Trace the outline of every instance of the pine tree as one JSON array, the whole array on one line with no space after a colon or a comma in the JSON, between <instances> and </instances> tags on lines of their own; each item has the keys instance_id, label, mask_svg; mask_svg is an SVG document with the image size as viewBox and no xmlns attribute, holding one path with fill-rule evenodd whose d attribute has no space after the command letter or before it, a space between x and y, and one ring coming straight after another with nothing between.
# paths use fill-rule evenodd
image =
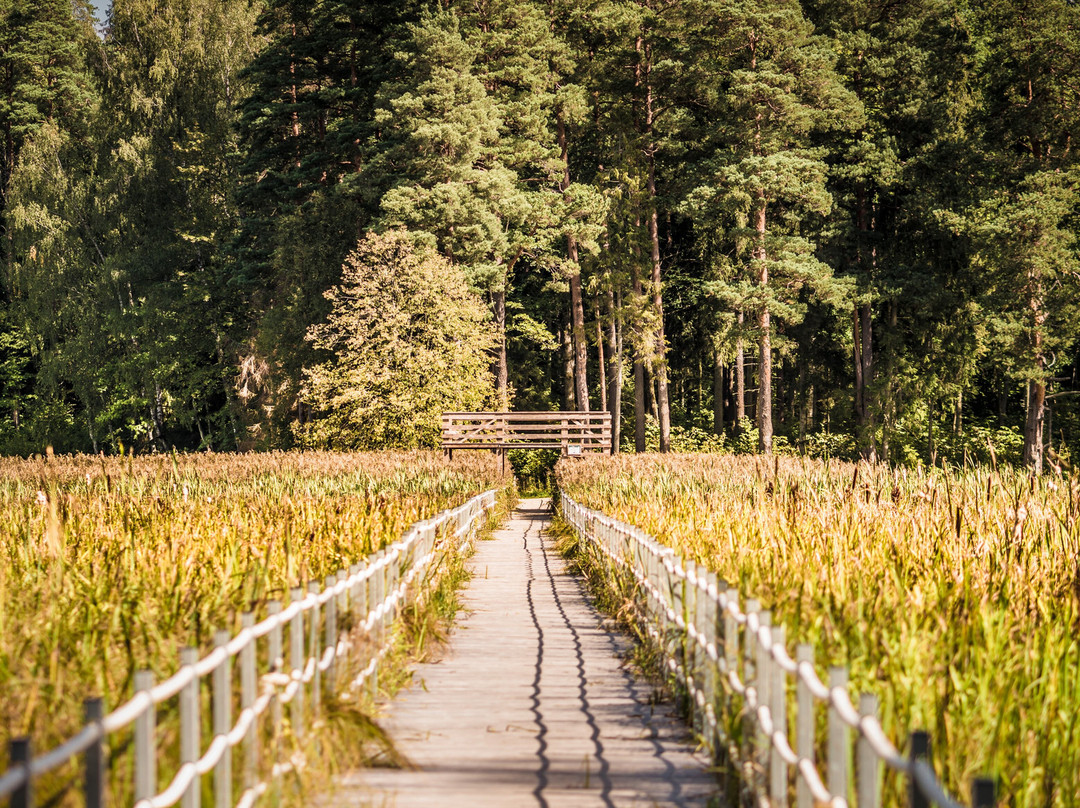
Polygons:
<instances>
[{"instance_id":1,"label":"pine tree","mask_svg":"<svg viewBox=\"0 0 1080 808\"><path fill-rule=\"evenodd\" d=\"M493 0L471 6L457 7L463 37L475 51L473 71L498 111L499 129L494 147L500 163L514 172L524 214L518 219L506 219L507 255L496 259L499 271L490 288L500 345L497 366L497 387L502 409L509 406L506 348L506 305L509 279L520 260L537 267L562 267L569 275L575 346L575 385L579 408L588 408L581 295L581 265L575 260L561 260L558 254L563 248L576 250L582 236L574 231L583 213L568 208L567 201L586 202L580 187L571 188L565 152L568 89L565 79L574 64L566 43L556 36L547 13L540 3ZM595 240L586 232L584 240Z\"/></svg>"},{"instance_id":2,"label":"pine tree","mask_svg":"<svg viewBox=\"0 0 1080 808\"><path fill-rule=\"evenodd\" d=\"M245 415L265 446L291 441L290 420L306 418L307 405L299 394L302 370L314 360L311 344L303 339L309 325L326 317L329 306L322 293L339 281L343 260L377 213L382 187L372 185L366 167L371 155L377 89L396 66L392 54L401 49L405 23L416 18L418 3L356 3L339 0L271 0L262 7L256 31L263 45L242 76L251 88L243 102L239 127L241 174L236 193L241 225L222 264L232 323L228 337L230 357L242 367L240 387L246 400Z\"/></svg>"},{"instance_id":3,"label":"pine tree","mask_svg":"<svg viewBox=\"0 0 1080 808\"><path fill-rule=\"evenodd\" d=\"M984 198L971 209L968 231L974 233L976 269L986 283L993 311L1001 312L993 321L995 344L1005 349L998 358L1008 375L1025 383L1024 463L1040 474L1043 466L1047 398L1053 360L1077 341L1075 302L1080 289L1069 267L1076 264L1076 244L1072 223L1076 221L1077 162L1072 145L1080 126L1077 89L1073 78L1080 67L1080 46L1071 34L1080 23L1080 9L1065 0L1052 0L1039 6L994 2L978 9L972 17L981 48L978 72L982 97L973 117L983 138Z\"/></svg>"},{"instance_id":4,"label":"pine tree","mask_svg":"<svg viewBox=\"0 0 1080 808\"><path fill-rule=\"evenodd\" d=\"M722 48L731 65L723 102L727 124L724 140L726 148L716 156L714 182L699 188L692 198L703 205L720 203L735 224L730 233L744 259L753 296L746 295L755 313L759 348L759 366L756 422L761 452L771 452L773 432L772 383L774 313L784 322L796 322L803 316L797 293L806 288L816 297L836 300L844 292L834 281L831 269L819 261L798 220L828 213L833 202L826 186L827 167L822 151L811 144L815 133L858 125L863 114L859 103L843 85L834 71L835 57L824 39L814 35L797 2L728 6Z\"/></svg>"}]
</instances>

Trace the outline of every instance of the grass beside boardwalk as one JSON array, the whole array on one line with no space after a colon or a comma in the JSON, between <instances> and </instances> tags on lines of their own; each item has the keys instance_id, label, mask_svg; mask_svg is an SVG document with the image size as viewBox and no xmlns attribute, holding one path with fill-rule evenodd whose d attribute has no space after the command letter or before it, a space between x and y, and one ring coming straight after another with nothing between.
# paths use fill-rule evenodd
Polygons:
<instances>
[{"instance_id":1,"label":"grass beside boardwalk","mask_svg":"<svg viewBox=\"0 0 1080 808\"><path fill-rule=\"evenodd\" d=\"M262 617L267 599L282 599L288 589L310 580L319 581L397 539L411 523L457 505L485 489L509 484L490 455L464 452L449 463L433 452L336 454L307 452L240 455L189 455L136 458L59 457L0 461L0 750L11 737L31 733L36 750L43 751L75 733L80 727L83 697L102 694L109 709L131 696L133 672L148 667L159 681L178 669L177 649L189 644L208 651L216 628L237 629L240 611L250 609Z\"/></svg>"},{"instance_id":2,"label":"grass beside boardwalk","mask_svg":"<svg viewBox=\"0 0 1080 808\"><path fill-rule=\"evenodd\" d=\"M561 461L556 470L558 488L584 504L641 527L689 558L710 566L746 596L759 597L788 628L789 644L812 642L820 671L832 663L851 666L852 692L874 692L881 698L886 733L903 745L908 729L925 728L933 735L937 771L954 794L967 798L972 776L987 773L998 778L1004 805L1027 806L1080 806L1080 508L1080 478L1032 478L1018 470L921 471L798 459L648 455ZM886 805L907 804L901 782L886 776Z\"/></svg>"}]
</instances>

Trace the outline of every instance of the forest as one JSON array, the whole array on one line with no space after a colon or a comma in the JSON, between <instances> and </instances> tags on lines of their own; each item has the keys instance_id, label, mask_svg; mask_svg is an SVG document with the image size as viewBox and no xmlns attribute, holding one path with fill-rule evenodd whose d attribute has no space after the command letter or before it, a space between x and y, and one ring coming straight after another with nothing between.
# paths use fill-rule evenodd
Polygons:
<instances>
[{"instance_id":1,"label":"forest","mask_svg":"<svg viewBox=\"0 0 1080 808\"><path fill-rule=\"evenodd\" d=\"M611 410L622 450L726 449L921 463L1011 462L1060 471L1080 447L1078 189L1080 166L1071 137L1080 122L1080 7L1070 0L199 0L115 0L103 21L85 0L0 0L0 453L93 452L426 446L437 440L438 411L482 408Z\"/></svg>"}]
</instances>

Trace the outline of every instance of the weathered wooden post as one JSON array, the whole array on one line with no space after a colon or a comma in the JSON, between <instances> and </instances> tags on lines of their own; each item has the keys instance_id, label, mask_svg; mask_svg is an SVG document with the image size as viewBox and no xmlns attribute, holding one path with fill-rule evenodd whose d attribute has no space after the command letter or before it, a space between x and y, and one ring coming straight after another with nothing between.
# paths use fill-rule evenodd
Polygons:
<instances>
[{"instance_id":1,"label":"weathered wooden post","mask_svg":"<svg viewBox=\"0 0 1080 808\"><path fill-rule=\"evenodd\" d=\"M241 710L247 710L254 706L256 698L256 655L255 638L250 638L239 654L241 673ZM258 735L256 722L252 720L245 734L244 746L243 784L245 789L254 787L257 781ZM250 629L255 625L254 613L245 610L241 617L241 629Z\"/></svg>"},{"instance_id":2,"label":"weathered wooden post","mask_svg":"<svg viewBox=\"0 0 1080 808\"><path fill-rule=\"evenodd\" d=\"M200 728L202 716L201 712L200 681L197 675L181 690L179 697L180 729L180 765L193 764L199 759L201 752ZM181 808L200 808L201 798L200 777L196 775L181 798ZM180 650L180 663L182 668L194 666L198 661L198 648L186 647Z\"/></svg>"},{"instance_id":3,"label":"weathered wooden post","mask_svg":"<svg viewBox=\"0 0 1080 808\"><path fill-rule=\"evenodd\" d=\"M847 799L849 778L848 763L848 751L850 747L849 730L836 709L830 704L828 712L828 747L827 770L827 787L833 795ZM849 679L847 669L842 667L829 667L829 691L839 688L846 689Z\"/></svg>"},{"instance_id":4,"label":"weathered wooden post","mask_svg":"<svg viewBox=\"0 0 1080 808\"><path fill-rule=\"evenodd\" d=\"M309 627L309 649L308 658L314 661L312 685L312 700L311 713L314 719L321 713L321 679L322 673L320 669L320 636L321 608L317 601L320 591L318 581L308 581L308 592L315 601L311 611Z\"/></svg>"},{"instance_id":5,"label":"weathered wooden post","mask_svg":"<svg viewBox=\"0 0 1080 808\"><path fill-rule=\"evenodd\" d=\"M325 648L332 654L336 653L337 641L337 618L338 596L333 596L328 601L326 605L324 639ZM333 656L326 672L326 687L328 692L333 693L335 688L335 658ZM331 589L337 584L337 575L331 575L326 578L325 583L326 589Z\"/></svg>"},{"instance_id":6,"label":"weathered wooden post","mask_svg":"<svg viewBox=\"0 0 1080 808\"><path fill-rule=\"evenodd\" d=\"M284 670L282 643L283 632L281 625L279 621L268 634L268 663L271 671L279 673ZM271 701L270 709L273 745L274 743L273 757L274 761L278 761L278 756L282 718L282 707L280 698L275 691ZM267 605L267 611L270 616L275 617L282 612L282 603L277 600L270 600Z\"/></svg>"},{"instance_id":7,"label":"weathered wooden post","mask_svg":"<svg viewBox=\"0 0 1080 808\"><path fill-rule=\"evenodd\" d=\"M772 716L775 732L787 735L786 694L786 674L782 667L769 654L769 667L772 672L770 686L770 712ZM771 749L770 766L770 791L772 808L786 808L788 804L788 788L787 765L775 744L770 744ZM777 625L772 628L772 643L784 647L785 633L783 625Z\"/></svg>"},{"instance_id":8,"label":"weathered wooden post","mask_svg":"<svg viewBox=\"0 0 1080 808\"><path fill-rule=\"evenodd\" d=\"M994 780L984 777L974 778L972 785L972 808L995 808L996 804L996 788Z\"/></svg>"},{"instance_id":9,"label":"weathered wooden post","mask_svg":"<svg viewBox=\"0 0 1080 808\"><path fill-rule=\"evenodd\" d=\"M858 808L880 808L881 799L880 788L880 764L869 741L860 732L856 745L856 768ZM874 694L861 694L859 701L859 713L877 720L879 712L879 700Z\"/></svg>"},{"instance_id":10,"label":"weathered wooden post","mask_svg":"<svg viewBox=\"0 0 1080 808\"><path fill-rule=\"evenodd\" d=\"M22 736L9 740L9 763L12 768L21 765L25 767L26 775L25 782L11 794L10 808L35 808L33 782L29 767L32 760L32 744L29 736Z\"/></svg>"},{"instance_id":11,"label":"weathered wooden post","mask_svg":"<svg viewBox=\"0 0 1080 808\"><path fill-rule=\"evenodd\" d=\"M227 735L231 728L231 660L227 655L213 671L212 721L215 738ZM226 746L213 771L215 802L215 808L229 808L232 804L232 759L231 748ZM229 631L219 630L214 634L214 644L216 649L224 649L230 639Z\"/></svg>"},{"instance_id":12,"label":"weathered wooden post","mask_svg":"<svg viewBox=\"0 0 1080 808\"><path fill-rule=\"evenodd\" d=\"M372 699L377 698L379 674L377 658L382 646L382 633L383 617L374 621L372 635L372 655L374 666L369 679L369 689ZM380 610L383 604L385 595L385 568L381 563L384 551L380 551L376 556L375 562L378 566L372 577L373 589L372 599L369 606L372 612Z\"/></svg>"},{"instance_id":13,"label":"weathered wooden post","mask_svg":"<svg viewBox=\"0 0 1080 808\"><path fill-rule=\"evenodd\" d=\"M756 599L747 599L745 610L747 621L743 629L743 681L747 690L752 687L757 691L760 704L760 690L758 682L757 661L757 638L750 625L752 615L756 621L760 612L760 602ZM753 772L755 763L758 759L757 748L757 717L747 706L744 715L743 781L754 797L753 803L757 803L757 786Z\"/></svg>"},{"instance_id":14,"label":"weathered wooden post","mask_svg":"<svg viewBox=\"0 0 1080 808\"><path fill-rule=\"evenodd\" d=\"M913 766L909 780L909 800L910 808L930 808L929 801L918 784L913 765L920 761L930 765L931 758L931 741L928 731L917 730L910 733L909 760Z\"/></svg>"},{"instance_id":15,"label":"weathered wooden post","mask_svg":"<svg viewBox=\"0 0 1080 808\"><path fill-rule=\"evenodd\" d=\"M764 637L759 637L756 646L756 674L757 698L759 707L770 707L772 703L772 670L771 659L766 648L766 642L771 643L772 631L772 614L770 610L762 610L759 615ZM756 761L757 765L759 793L766 792L772 784L766 779L771 755L771 741L760 722L755 715L757 754Z\"/></svg>"},{"instance_id":16,"label":"weathered wooden post","mask_svg":"<svg viewBox=\"0 0 1080 808\"><path fill-rule=\"evenodd\" d=\"M812 766L814 762L814 702L809 686L799 675L797 679L797 703L796 752L799 757L810 761ZM797 808L812 808L813 800L809 786L802 777L797 777ZM812 646L806 643L797 645L796 654L796 662L813 664L814 655Z\"/></svg>"},{"instance_id":17,"label":"weathered wooden post","mask_svg":"<svg viewBox=\"0 0 1080 808\"><path fill-rule=\"evenodd\" d=\"M298 611L292 618L290 622L290 667L293 676L302 677L304 662L303 611ZM297 738L303 737L304 731L304 686L302 678L297 678L298 687L290 702L290 719L293 735ZM296 587L290 590L290 605L298 603L303 599L303 587Z\"/></svg>"},{"instance_id":18,"label":"weathered wooden post","mask_svg":"<svg viewBox=\"0 0 1080 808\"><path fill-rule=\"evenodd\" d=\"M156 794L156 746L155 742L156 708L152 703L135 719L133 740L134 754L134 773L133 794L135 802L148 799ZM148 693L153 687L153 673L148 670L139 670L134 673L134 689L136 693Z\"/></svg>"},{"instance_id":19,"label":"weathered wooden post","mask_svg":"<svg viewBox=\"0 0 1080 808\"><path fill-rule=\"evenodd\" d=\"M694 562L688 562L683 568L684 575L679 580L680 598L681 602L678 611L686 627L682 632L678 650L681 656L681 661L684 677L684 694L686 714L692 728L696 728L694 690L696 684L694 672L695 647L691 632L694 616L694 606L695 588L690 584L689 577L694 571Z\"/></svg>"},{"instance_id":20,"label":"weathered wooden post","mask_svg":"<svg viewBox=\"0 0 1080 808\"><path fill-rule=\"evenodd\" d=\"M705 703L702 709L704 733L712 759L716 760L719 743L716 730L718 726L717 695L718 695L717 676L718 665L706 654L703 661L704 665L703 679L705 698ZM718 603L715 595L718 591L718 576L714 571L708 571L705 580L704 607L702 621L705 632L705 643L707 648L711 646L720 656L720 646L718 640Z\"/></svg>"},{"instance_id":21,"label":"weathered wooden post","mask_svg":"<svg viewBox=\"0 0 1080 808\"><path fill-rule=\"evenodd\" d=\"M84 721L87 726L96 726L99 733L98 737L88 746L83 755L84 785L85 808L104 808L105 800L104 794L105 780L104 735L101 723L104 716L104 703L102 697L84 699Z\"/></svg>"}]
</instances>

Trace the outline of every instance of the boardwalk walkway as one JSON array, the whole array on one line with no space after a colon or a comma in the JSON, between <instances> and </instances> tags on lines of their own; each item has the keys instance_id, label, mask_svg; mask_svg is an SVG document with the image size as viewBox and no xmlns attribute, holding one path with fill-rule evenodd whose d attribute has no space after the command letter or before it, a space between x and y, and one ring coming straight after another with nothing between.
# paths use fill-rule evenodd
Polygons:
<instances>
[{"instance_id":1,"label":"boardwalk walkway","mask_svg":"<svg viewBox=\"0 0 1080 808\"><path fill-rule=\"evenodd\" d=\"M618 662L627 640L604 630L577 580L565 572L563 560L541 534L548 512L547 500L526 500L491 541L481 542L472 563L473 579L464 595L467 613L453 633L447 657L438 663L417 666L414 686L390 705L384 724L400 751L417 766L414 770L368 769L344 776L333 799L335 805L422 808L430 806L575 808L586 806L707 806L715 784L687 744L686 733L667 704L650 705L651 688L635 679Z\"/></svg>"}]
</instances>

